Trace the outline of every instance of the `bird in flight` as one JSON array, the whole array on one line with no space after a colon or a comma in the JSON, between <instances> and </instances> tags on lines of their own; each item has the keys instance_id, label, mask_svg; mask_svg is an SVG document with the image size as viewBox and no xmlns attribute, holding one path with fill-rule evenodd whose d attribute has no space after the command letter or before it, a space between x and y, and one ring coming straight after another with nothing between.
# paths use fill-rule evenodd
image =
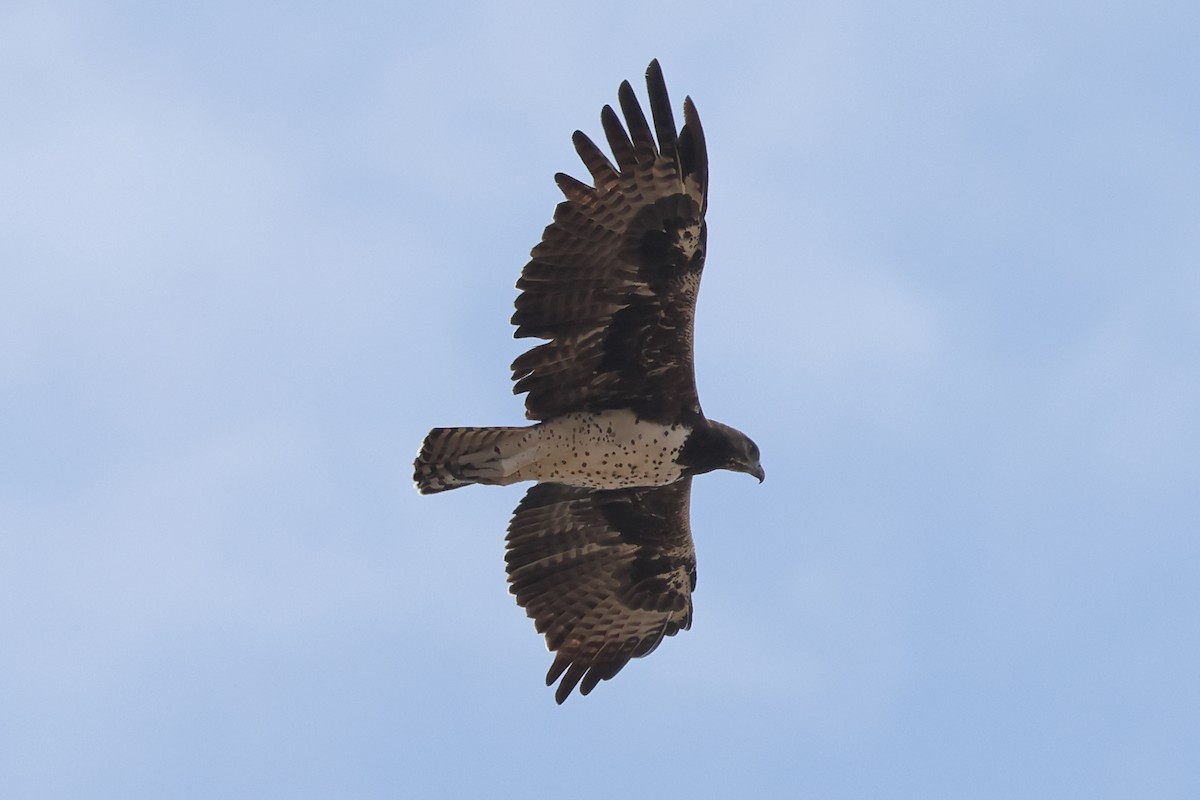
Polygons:
<instances>
[{"instance_id":1,"label":"bird in flight","mask_svg":"<svg viewBox=\"0 0 1200 800\"><path fill-rule=\"evenodd\" d=\"M513 361L514 393L523 393L530 426L434 428L425 439L413 467L418 491L433 494L472 484L504 485L536 480L516 509L508 527L506 559L510 588L555 655L545 683L560 681L555 696L560 705L578 684L581 695L614 676L632 659L650 654L664 638L691 627L696 571L689 517L691 477L720 468L764 478L758 446L742 432L704 416L698 397L693 366L693 336L696 302L705 255L708 166L704 134L691 98L684 99L684 126L677 131L660 65L652 60L646 74L651 120L647 119L629 82L622 83L617 94L625 125L610 105L602 108L601 121L615 164L584 134L576 130L572 141L592 180L592 186L559 172L554 178L564 197L518 280L514 336L546 339Z\"/></svg>"}]
</instances>

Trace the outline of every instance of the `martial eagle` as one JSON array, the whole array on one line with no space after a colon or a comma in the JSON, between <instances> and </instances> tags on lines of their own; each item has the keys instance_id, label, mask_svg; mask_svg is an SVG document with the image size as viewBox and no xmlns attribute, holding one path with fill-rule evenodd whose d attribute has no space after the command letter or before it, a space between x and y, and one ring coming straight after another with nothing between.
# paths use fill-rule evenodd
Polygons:
<instances>
[{"instance_id":1,"label":"martial eagle","mask_svg":"<svg viewBox=\"0 0 1200 800\"><path fill-rule=\"evenodd\" d=\"M758 446L740 431L706 418L699 403L693 370L693 324L706 244L707 156L703 131L691 98L684 100L684 127L677 132L660 65L651 61L646 77L653 129L628 82L617 93L626 126L607 104L600 117L616 165L581 131L573 135L574 146L592 178L592 187L559 172L554 178L565 196L517 282L515 336L546 339L513 362L514 393L526 392L526 417L538 423L527 427L438 428L428 433L413 467L419 492L435 493L475 483L505 485L528 480L537 481L517 507L508 528L506 561L510 588L556 656L545 680L549 686L561 677L555 699L561 704L578 684L582 695L618 673L630 659L650 654L664 637L690 627L696 574L689 506L692 477L718 468L744 472L764 480Z\"/></svg>"}]
</instances>

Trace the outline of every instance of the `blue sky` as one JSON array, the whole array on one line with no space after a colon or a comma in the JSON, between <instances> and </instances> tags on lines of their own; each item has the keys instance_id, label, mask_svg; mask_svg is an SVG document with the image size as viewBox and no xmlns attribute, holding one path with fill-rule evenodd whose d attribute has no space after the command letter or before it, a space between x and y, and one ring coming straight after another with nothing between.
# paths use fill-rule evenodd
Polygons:
<instances>
[{"instance_id":1,"label":"blue sky","mask_svg":"<svg viewBox=\"0 0 1200 800\"><path fill-rule=\"evenodd\" d=\"M38 3L15 1L0 11L0 638L0 797L505 797L680 793L695 797L1194 797L1200 794L1200 536L1200 103L1200 13L1192 3L950 3L439 4ZM697 335L698 380L707 413L749 432L762 446L767 483L722 473L697 480L692 511L700 564L695 626L593 693L558 707L541 681L550 659L503 580L503 527L522 490L481 488L422 498L410 488L411 456L431 425L519 423L523 408L508 386L513 283L559 198L552 173L585 174L569 143L575 127L599 135L598 109L660 58L677 110L690 93L704 121L712 166L709 251Z\"/></svg>"}]
</instances>

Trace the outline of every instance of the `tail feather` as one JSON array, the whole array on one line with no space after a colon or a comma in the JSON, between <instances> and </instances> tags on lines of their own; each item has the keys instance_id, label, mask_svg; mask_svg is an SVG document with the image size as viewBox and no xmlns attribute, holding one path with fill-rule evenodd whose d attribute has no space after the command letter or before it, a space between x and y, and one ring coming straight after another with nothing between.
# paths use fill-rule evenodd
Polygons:
<instances>
[{"instance_id":1,"label":"tail feather","mask_svg":"<svg viewBox=\"0 0 1200 800\"><path fill-rule=\"evenodd\" d=\"M526 438L522 435L530 430L526 427L461 427L457 428L435 428L428 434L414 463L414 481L419 492L423 494L437 493L476 483L494 484L514 482L517 465L514 458L519 455Z\"/></svg>"}]
</instances>

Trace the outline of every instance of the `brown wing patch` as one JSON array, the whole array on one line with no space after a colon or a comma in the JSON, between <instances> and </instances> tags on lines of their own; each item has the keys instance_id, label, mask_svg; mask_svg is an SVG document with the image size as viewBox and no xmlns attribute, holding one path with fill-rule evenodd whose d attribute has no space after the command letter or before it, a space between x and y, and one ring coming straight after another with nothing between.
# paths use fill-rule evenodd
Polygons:
<instances>
[{"instance_id":1,"label":"brown wing patch","mask_svg":"<svg viewBox=\"0 0 1200 800\"><path fill-rule=\"evenodd\" d=\"M551 483L534 486L518 506L509 527L506 558L511 590L556 655L547 677L547 686L562 678L555 697L561 704L577 684L586 696L600 681L614 677L630 659L649 654L664 637L691 627L692 617L691 593L695 586L695 559L689 521L690 478L663 487L610 490L588 490Z\"/></svg>"},{"instance_id":2,"label":"brown wing patch","mask_svg":"<svg viewBox=\"0 0 1200 800\"><path fill-rule=\"evenodd\" d=\"M627 81L617 93L625 125L610 106L603 107L601 122L616 165L583 133L574 134L575 148L593 180L593 187L561 173L555 177L565 197L522 273L513 319L517 336L549 339L517 358L512 365L515 393L527 392L526 417L543 420L570 412L631 408L651 420L675 419L701 413L693 373L692 337L696 297L704 261L707 164L703 132L691 101L684 102L685 127L677 133L660 67L653 61L646 75L653 130Z\"/></svg>"}]
</instances>

